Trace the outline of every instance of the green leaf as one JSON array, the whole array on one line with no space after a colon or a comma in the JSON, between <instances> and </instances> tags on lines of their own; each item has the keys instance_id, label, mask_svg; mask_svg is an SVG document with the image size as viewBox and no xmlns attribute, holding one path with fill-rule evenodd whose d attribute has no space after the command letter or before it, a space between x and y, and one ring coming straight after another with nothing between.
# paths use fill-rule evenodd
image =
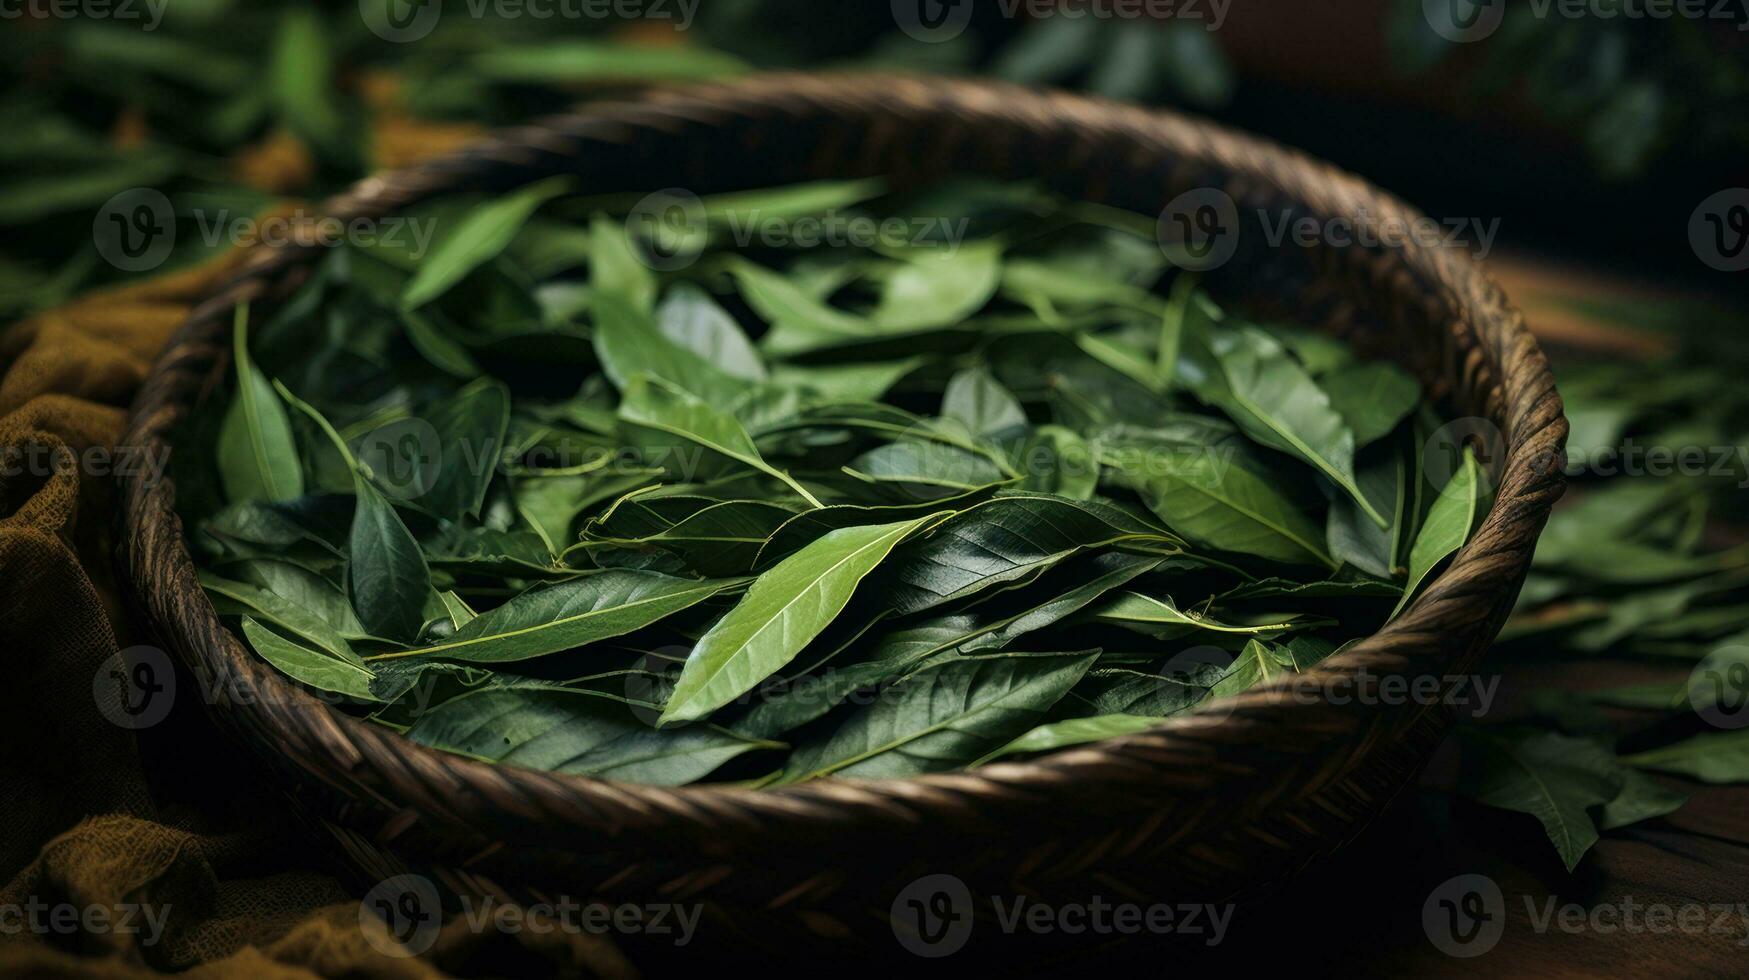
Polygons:
<instances>
[{"instance_id":1,"label":"green leaf","mask_svg":"<svg viewBox=\"0 0 1749 980\"><path fill-rule=\"evenodd\" d=\"M1466 447L1462 466L1433 503L1410 551L1408 579L1402 598L1393 614L1393 618L1407 605L1425 579L1439 563L1459 550L1468 539L1478 516L1483 477L1472 452Z\"/></svg>"},{"instance_id":2,"label":"green leaf","mask_svg":"<svg viewBox=\"0 0 1749 980\"><path fill-rule=\"evenodd\" d=\"M1106 31L1105 42L1086 81L1088 90L1108 98L1133 101L1144 99L1153 93L1161 60L1158 49L1157 28L1146 24L1143 29Z\"/></svg>"},{"instance_id":3,"label":"green leaf","mask_svg":"<svg viewBox=\"0 0 1749 980\"><path fill-rule=\"evenodd\" d=\"M709 576L742 576L754 567L761 549L778 527L795 515L790 509L762 501L745 500L716 502L674 519L637 500L617 504L611 512L592 522L584 531L585 547L592 551L604 548L639 551L660 549L677 555L696 571Z\"/></svg>"},{"instance_id":4,"label":"green leaf","mask_svg":"<svg viewBox=\"0 0 1749 980\"><path fill-rule=\"evenodd\" d=\"M981 765L1007 755L1038 753L1114 738L1147 730L1159 724L1157 719L1125 714L1111 714L1068 719L1038 726L988 754L970 765Z\"/></svg>"},{"instance_id":5,"label":"green leaf","mask_svg":"<svg viewBox=\"0 0 1749 980\"><path fill-rule=\"evenodd\" d=\"M594 345L604 373L624 393L640 373L657 379L714 404L724 405L748 386L723 373L710 361L664 336L652 315L636 309L622 297L612 292L593 297L592 308L595 318Z\"/></svg>"},{"instance_id":6,"label":"green leaf","mask_svg":"<svg viewBox=\"0 0 1749 980\"><path fill-rule=\"evenodd\" d=\"M360 476L356 481L357 506L349 539L348 583L350 599L360 620L371 633L403 642L415 640L424 622L424 605L431 588L430 571L416 540L388 501Z\"/></svg>"},{"instance_id":7,"label":"green leaf","mask_svg":"<svg viewBox=\"0 0 1749 980\"><path fill-rule=\"evenodd\" d=\"M1599 825L1604 830L1614 829L1667 815L1681 808L1690 799L1687 793L1665 786L1654 777L1636 770L1628 770L1623 775L1623 785L1620 793L1603 808Z\"/></svg>"},{"instance_id":8,"label":"green leaf","mask_svg":"<svg viewBox=\"0 0 1749 980\"><path fill-rule=\"evenodd\" d=\"M1399 572L1398 557L1404 550L1403 539L1410 521L1413 489L1411 481L1420 479L1419 468L1399 446L1385 441L1362 450L1357 459L1357 484L1362 492L1387 519L1388 527L1380 527L1364 515L1351 498L1343 495L1332 500L1326 524L1326 538L1331 556L1340 562L1382 579L1394 579Z\"/></svg>"},{"instance_id":9,"label":"green leaf","mask_svg":"<svg viewBox=\"0 0 1749 980\"><path fill-rule=\"evenodd\" d=\"M1159 635L1177 635L1187 630L1252 635L1279 633L1299 626L1292 618L1259 624L1231 624L1218 621L1204 614L1180 610L1170 596L1155 597L1134 592L1123 592L1103 603L1089 614L1094 621L1140 629Z\"/></svg>"},{"instance_id":10,"label":"green leaf","mask_svg":"<svg viewBox=\"0 0 1749 980\"><path fill-rule=\"evenodd\" d=\"M1331 405L1353 432L1356 447L1364 447L1391 432L1415 409L1421 398L1420 386L1412 377L1394 365L1381 362L1364 362L1341 367L1320 378L1319 383L1328 395Z\"/></svg>"},{"instance_id":11,"label":"green leaf","mask_svg":"<svg viewBox=\"0 0 1749 980\"><path fill-rule=\"evenodd\" d=\"M1198 395L1226 412L1253 440L1307 462L1353 497L1366 515L1382 527L1387 521L1360 492L1354 477L1355 434L1323 390L1299 364L1287 356L1280 342L1254 327L1239 325L1216 333L1191 372Z\"/></svg>"},{"instance_id":12,"label":"green leaf","mask_svg":"<svg viewBox=\"0 0 1749 980\"><path fill-rule=\"evenodd\" d=\"M1308 513L1280 491L1278 481L1265 477L1245 463L1238 446L1189 444L1133 436L1123 440L1109 440L1100 450L1101 459L1112 467L1122 482L1136 490L1154 513L1184 537L1212 548L1294 564L1313 564L1335 569L1336 563L1324 548L1323 535Z\"/></svg>"},{"instance_id":13,"label":"green leaf","mask_svg":"<svg viewBox=\"0 0 1749 980\"><path fill-rule=\"evenodd\" d=\"M739 603L701 638L689 658L661 718L661 724L697 720L749 690L787 664L844 609L858 585L901 541L940 518L933 515L896 523L834 530L761 574Z\"/></svg>"},{"instance_id":14,"label":"green leaf","mask_svg":"<svg viewBox=\"0 0 1749 980\"><path fill-rule=\"evenodd\" d=\"M747 738L714 726L696 725L677 731L657 731L634 713L631 705L591 692L527 687L473 692L453 699L420 717L405 734L417 743L494 762L541 770L579 774L651 785L676 786L699 780L725 763L748 752L782 746Z\"/></svg>"},{"instance_id":15,"label":"green leaf","mask_svg":"<svg viewBox=\"0 0 1749 980\"><path fill-rule=\"evenodd\" d=\"M958 372L948 381L943 397L941 413L943 418L963 424L975 438L992 439L1013 435L1027 428L1029 419L1011 392L1004 388L986 368L979 367Z\"/></svg>"},{"instance_id":16,"label":"green leaf","mask_svg":"<svg viewBox=\"0 0 1749 980\"><path fill-rule=\"evenodd\" d=\"M621 420L638 429L647 430L667 438L664 444L668 449L683 444L695 445L769 475L787 485L812 506L822 506L814 496L785 472L766 462L746 431L734 417L697 397L670 384L646 375L639 375L630 380L619 410Z\"/></svg>"},{"instance_id":17,"label":"green leaf","mask_svg":"<svg viewBox=\"0 0 1749 980\"><path fill-rule=\"evenodd\" d=\"M1599 836L1593 812L1618 798L1624 786L1624 771L1612 753L1594 741L1547 732L1531 732L1510 736L1475 734L1466 738L1464 762L1459 784L1459 792L1489 806L1530 814L1540 822L1570 872Z\"/></svg>"},{"instance_id":18,"label":"green leaf","mask_svg":"<svg viewBox=\"0 0 1749 980\"><path fill-rule=\"evenodd\" d=\"M606 294L617 297L638 312L647 316L653 311L658 285L654 273L637 253L627 236L624 224L599 215L590 224L591 253L589 286L597 300Z\"/></svg>"},{"instance_id":19,"label":"green leaf","mask_svg":"<svg viewBox=\"0 0 1749 980\"><path fill-rule=\"evenodd\" d=\"M424 416L438 436L438 471L428 490L418 500L435 515L451 520L479 516L488 488L497 471L510 416L512 396L508 388L497 380L483 377L433 405Z\"/></svg>"},{"instance_id":20,"label":"green leaf","mask_svg":"<svg viewBox=\"0 0 1749 980\"><path fill-rule=\"evenodd\" d=\"M465 346L444 332L438 324L411 310L401 310L400 315L403 329L410 343L432 365L458 378L468 379L480 376L481 369Z\"/></svg>"},{"instance_id":21,"label":"green leaf","mask_svg":"<svg viewBox=\"0 0 1749 980\"><path fill-rule=\"evenodd\" d=\"M556 84L590 82L643 82L696 80L735 74L747 69L744 63L730 55L693 45L646 46L579 40L570 40L533 44L497 44L473 57L471 67L485 78L503 82Z\"/></svg>"},{"instance_id":22,"label":"green leaf","mask_svg":"<svg viewBox=\"0 0 1749 980\"><path fill-rule=\"evenodd\" d=\"M1749 781L1749 728L1734 731L1702 734L1670 745L1625 756L1623 761L1628 765L1686 776L1709 784L1725 784Z\"/></svg>"},{"instance_id":23,"label":"green leaf","mask_svg":"<svg viewBox=\"0 0 1749 980\"><path fill-rule=\"evenodd\" d=\"M505 663L523 661L581 647L640 629L744 583L745 579L694 580L635 570L606 570L566 582L532 588L469 621L442 643L367 658L372 662L413 659L476 663Z\"/></svg>"},{"instance_id":24,"label":"green leaf","mask_svg":"<svg viewBox=\"0 0 1749 980\"><path fill-rule=\"evenodd\" d=\"M204 569L199 572L200 582L210 595L222 597L248 611L257 619L279 627L313 644L330 656L363 664L354 650L352 641L369 637L353 612L345 595L318 577L282 563L259 561L246 563L238 567L243 573L279 568L284 574L272 575L268 580L272 585L228 579Z\"/></svg>"},{"instance_id":25,"label":"green leaf","mask_svg":"<svg viewBox=\"0 0 1749 980\"><path fill-rule=\"evenodd\" d=\"M440 593L440 598L448 613L452 626L458 630L477 617L477 613L456 593L452 589Z\"/></svg>"},{"instance_id":26,"label":"green leaf","mask_svg":"<svg viewBox=\"0 0 1749 980\"><path fill-rule=\"evenodd\" d=\"M1071 559L1032 586L1017 593L1014 601L996 609L992 603L976 607L976 611L931 618L880 637L869 649L867 658L907 669L945 654L962 655L1004 648L1022 636L1064 620L1110 591L1159 566L1161 558L1112 552L1092 554Z\"/></svg>"},{"instance_id":27,"label":"green leaf","mask_svg":"<svg viewBox=\"0 0 1749 980\"><path fill-rule=\"evenodd\" d=\"M381 700L371 693L370 682L375 676L369 668L304 647L285 638L246 616L242 619L243 632L251 647L268 662L292 679L314 688L372 702Z\"/></svg>"},{"instance_id":28,"label":"green leaf","mask_svg":"<svg viewBox=\"0 0 1749 980\"><path fill-rule=\"evenodd\" d=\"M292 8L284 11L277 30L269 66L269 84L282 116L293 130L316 147L331 152L344 149L347 139L339 102L333 89L333 60L320 14L312 9Z\"/></svg>"},{"instance_id":29,"label":"green leaf","mask_svg":"<svg viewBox=\"0 0 1749 980\"><path fill-rule=\"evenodd\" d=\"M879 196L887 187L883 178L865 178L853 180L831 180L807 182L773 188L716 194L705 198L702 203L707 217L715 223L744 228L763 220L778 219L787 220L825 214L855 205Z\"/></svg>"},{"instance_id":30,"label":"green leaf","mask_svg":"<svg viewBox=\"0 0 1749 980\"><path fill-rule=\"evenodd\" d=\"M555 177L538 182L469 212L455 226L442 229L430 252L423 260L402 294L402 307L409 310L418 308L440 297L478 268L500 255L512 242L523 225L543 204L570 191L573 183L570 177Z\"/></svg>"},{"instance_id":31,"label":"green leaf","mask_svg":"<svg viewBox=\"0 0 1749 980\"><path fill-rule=\"evenodd\" d=\"M724 374L749 382L763 382L769 373L752 342L736 321L704 291L687 283L680 283L668 290L654 314L662 336L698 356ZM890 387L890 382L866 397L879 398Z\"/></svg>"},{"instance_id":32,"label":"green leaf","mask_svg":"<svg viewBox=\"0 0 1749 980\"><path fill-rule=\"evenodd\" d=\"M953 515L925 536L900 548L883 580L889 602L900 614L910 614L966 598L993 587L1013 583L1040 572L1085 549L1112 547L1158 556L1176 554L1183 545L1175 536L1118 508L1096 502L1029 494L1002 495Z\"/></svg>"},{"instance_id":33,"label":"green leaf","mask_svg":"<svg viewBox=\"0 0 1749 980\"><path fill-rule=\"evenodd\" d=\"M957 660L912 675L889 690L872 705L850 714L829 738L797 747L778 782L787 784L828 776L859 778L896 778L962 767L985 756L1038 724L1043 715L1077 683L1096 659L1093 655L1042 655L1025 657Z\"/></svg>"},{"instance_id":34,"label":"green leaf","mask_svg":"<svg viewBox=\"0 0 1749 980\"><path fill-rule=\"evenodd\" d=\"M996 242L979 242L944 248L916 250L905 254L907 259L887 281L880 300L870 317L875 329L886 335L932 329L956 324L985 306L996 292L1001 272L1001 246Z\"/></svg>"},{"instance_id":35,"label":"green leaf","mask_svg":"<svg viewBox=\"0 0 1749 980\"><path fill-rule=\"evenodd\" d=\"M1037 427L1020 449L1015 466L1023 473L1019 489L1041 493L1047 493L1079 500L1091 500L1097 492L1100 468L1091 445L1074 431L1061 426L1047 425Z\"/></svg>"},{"instance_id":36,"label":"green leaf","mask_svg":"<svg viewBox=\"0 0 1749 980\"><path fill-rule=\"evenodd\" d=\"M727 263L726 268L736 281L746 302L770 327L760 344L775 356L789 356L820 349L866 341L876 330L867 320L839 310L810 296L788 279L768 269L737 257Z\"/></svg>"},{"instance_id":37,"label":"green leaf","mask_svg":"<svg viewBox=\"0 0 1749 980\"><path fill-rule=\"evenodd\" d=\"M228 500L234 503L258 500L272 502L286 501L302 496L305 491L301 462L287 412L271 383L256 370L248 350L247 331L249 305L238 306L234 321L233 358L237 376L238 390L221 426L218 445L219 473Z\"/></svg>"},{"instance_id":38,"label":"green leaf","mask_svg":"<svg viewBox=\"0 0 1749 980\"><path fill-rule=\"evenodd\" d=\"M899 484L922 496L928 496L930 490L939 490L946 495L994 485L1005 481L1005 475L989 458L951 446L932 442L902 441L875 448L859 456L843 469L852 476L867 481Z\"/></svg>"},{"instance_id":39,"label":"green leaf","mask_svg":"<svg viewBox=\"0 0 1749 980\"><path fill-rule=\"evenodd\" d=\"M1209 689L1208 697L1212 699L1236 695L1299 668L1289 652L1257 639L1250 639L1234 662Z\"/></svg>"},{"instance_id":40,"label":"green leaf","mask_svg":"<svg viewBox=\"0 0 1749 980\"><path fill-rule=\"evenodd\" d=\"M425 622L424 607L432 590L430 572L421 548L397 513L370 481L344 440L321 413L275 382L275 388L284 400L310 417L332 442L353 475L355 508L347 545L347 591L359 620L371 634L400 642L413 642Z\"/></svg>"}]
</instances>

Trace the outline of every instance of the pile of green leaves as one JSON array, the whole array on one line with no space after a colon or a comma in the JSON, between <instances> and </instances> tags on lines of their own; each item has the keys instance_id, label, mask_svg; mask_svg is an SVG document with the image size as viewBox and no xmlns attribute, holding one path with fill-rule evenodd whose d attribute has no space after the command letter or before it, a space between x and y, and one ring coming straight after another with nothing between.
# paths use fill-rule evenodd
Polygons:
<instances>
[{"instance_id":1,"label":"pile of green leaves","mask_svg":"<svg viewBox=\"0 0 1749 980\"><path fill-rule=\"evenodd\" d=\"M309 286L271 317L236 319L235 392L226 411L187 433L186 463L178 485L204 558L206 590L259 654L289 676L434 746L491 760L669 785L707 778L784 784L826 776L903 777L1140 730L1200 703L1309 666L1381 626L1467 537L1487 506L1487 476L1469 454L1436 486L1418 452L1438 423L1412 377L1305 330L1252 323L1221 309L1169 267L1146 219L1058 201L1023 187L964 181L891 197L874 181L821 183L707 199L696 227L623 220L613 200L576 198L562 177L494 199L448 201L427 211L440 230L429 256L346 247L327 257ZM824 214L954 232L883 237L868 247L732 248L737 226Z\"/></svg>"},{"instance_id":2,"label":"pile of green leaves","mask_svg":"<svg viewBox=\"0 0 1749 980\"><path fill-rule=\"evenodd\" d=\"M1484 803L1532 814L1543 824L1566 867L1573 868L1602 832L1673 812L1689 798L1668 776L1716 784L1749 781L1749 536L1743 533L1749 465L1749 402L1739 378L1749 355L1738 323L1722 312L1665 301L1650 305L1594 304L1585 313L1639 328L1666 329L1674 353L1651 364L1577 358L1556 364L1570 422L1569 499L1556 510L1542 537L1516 613L1501 635L1495 659L1522 669L1539 665L1575 679L1575 684L1532 691L1523 710L1466 730L1460 791ZM1587 680L1605 660L1617 679Z\"/></svg>"}]
</instances>

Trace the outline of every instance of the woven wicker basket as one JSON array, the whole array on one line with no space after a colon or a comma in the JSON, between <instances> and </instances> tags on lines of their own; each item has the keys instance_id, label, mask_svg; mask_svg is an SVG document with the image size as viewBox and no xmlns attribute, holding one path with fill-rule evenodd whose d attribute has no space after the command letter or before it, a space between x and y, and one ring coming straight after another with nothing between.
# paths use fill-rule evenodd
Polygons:
<instances>
[{"instance_id":1,"label":"woven wicker basket","mask_svg":"<svg viewBox=\"0 0 1749 980\"><path fill-rule=\"evenodd\" d=\"M654 788L486 765L428 750L309 698L246 649L223 625L197 583L170 482L130 478L124 486L121 541L134 599L157 636L198 678L220 723L251 746L300 807L331 832L367 882L413 869L448 893L703 902L702 944L766 944L792 955L902 952L888 914L905 885L926 874L953 874L976 896L1025 894L1044 901L1222 901L1242 897L1337 848L1410 781L1451 720L1442 705L1335 702L1262 688L1149 732L1024 762L892 782L826 781L786 789ZM1497 499L1475 537L1396 622L1317 668L1319 679L1468 674L1511 609L1550 507L1563 488L1557 461L1567 428L1545 359L1500 291L1466 255L1416 244L1347 248L1268 243L1256 216L1342 218L1379 227L1418 215L1352 176L1265 142L1166 113L991 84L885 76L782 75L665 91L504 132L473 149L424 166L367 179L323 209L342 218L385 215L448 191L510 188L553 173L576 174L590 191L739 190L813 179L884 175L898 188L954 173L1036 180L1068 196L1151 215L1183 191L1219 187L1237 203L1242 227L1236 256L1204 281L1223 300L1317 326L1416 373L1452 415L1487 418L1505 437L1493 462ZM238 302L271 308L306 280L320 247L261 247L240 276L199 307L159 361L136 402L128 441L158 458L178 424L207 405L229 368L228 323Z\"/></svg>"}]
</instances>

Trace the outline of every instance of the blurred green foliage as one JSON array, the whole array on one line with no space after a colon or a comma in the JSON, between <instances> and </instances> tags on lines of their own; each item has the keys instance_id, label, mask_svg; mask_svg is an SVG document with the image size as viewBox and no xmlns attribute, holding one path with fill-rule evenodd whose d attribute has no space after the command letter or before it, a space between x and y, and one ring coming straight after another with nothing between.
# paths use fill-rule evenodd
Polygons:
<instances>
[{"instance_id":1,"label":"blurred green foliage","mask_svg":"<svg viewBox=\"0 0 1749 980\"><path fill-rule=\"evenodd\" d=\"M888 5L823 3L812 0L713 0L703 4L652 3L640 22L590 17L496 16L515 7L451 0L428 34L401 44L374 34L355 2L275 0L135 0L130 17L26 18L0 31L0 74L11 137L0 145L0 226L9 230L0 251L0 315L17 315L56 304L84 289L125 276L98 256L92 217L112 196L137 187L166 191L182 226L197 212L247 218L276 196L240 182L232 157L281 129L294 135L315 159L315 179L296 191L313 200L374 170L368 80L379 69L397 74L399 108L417 119L499 125L562 109L583 97L645 83L723 76L755 68L884 66L947 72L988 72L1025 82L1072 85L1127 99L1219 106L1232 91L1232 74L1209 32L1191 26L1051 18L1034 24L979 18L963 35L942 44L912 40L897 28ZM181 234L167 269L211 251L209 235Z\"/></svg>"},{"instance_id":2,"label":"blurred green foliage","mask_svg":"<svg viewBox=\"0 0 1749 980\"><path fill-rule=\"evenodd\" d=\"M1642 0L1590 0L1578 12L1556 0L1506 0L1497 29L1475 44L1444 38L1431 24L1426 0L1395 0L1388 31L1393 62L1407 74L1423 74L1449 62L1472 59L1468 82L1472 96L1485 105L1519 97L1550 122L1573 130L1583 142L1597 173L1609 179L1638 177L1662 157L1678 149L1690 155L1749 152L1749 18L1743 4L1703 0L1688 7L1702 16L1648 17ZM1458 6L1484 6L1468 0L1433 0Z\"/></svg>"}]
</instances>

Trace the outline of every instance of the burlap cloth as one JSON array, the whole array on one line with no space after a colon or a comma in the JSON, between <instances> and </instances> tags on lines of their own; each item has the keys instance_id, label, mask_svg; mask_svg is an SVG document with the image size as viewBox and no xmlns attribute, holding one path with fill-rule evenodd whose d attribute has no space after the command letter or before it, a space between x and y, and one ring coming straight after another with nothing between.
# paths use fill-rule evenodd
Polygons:
<instances>
[{"instance_id":1,"label":"burlap cloth","mask_svg":"<svg viewBox=\"0 0 1749 980\"><path fill-rule=\"evenodd\" d=\"M123 436L126 408L152 361L197 298L237 263L234 252L192 270L90 295L0 332L0 450L12 452L0 478L0 790L0 976L134 977L183 970L191 977L420 977L516 973L627 974L631 967L608 941L584 935L475 933L452 921L432 948L418 958L388 955L368 938L357 900L332 874L336 865L305 828L289 823L269 789L249 779L249 765L209 727L193 700L177 704L169 720L135 733L104 718L93 695L93 678L107 659L135 640L118 608L112 576L112 479L90 464L52 465L58 450L82 461L93 448L113 447ZM394 166L450 147L470 130L423 127L387 114L376 123L377 160ZM240 179L278 192L297 186L308 167L293 143L274 137L233 161Z\"/></svg>"}]
</instances>

